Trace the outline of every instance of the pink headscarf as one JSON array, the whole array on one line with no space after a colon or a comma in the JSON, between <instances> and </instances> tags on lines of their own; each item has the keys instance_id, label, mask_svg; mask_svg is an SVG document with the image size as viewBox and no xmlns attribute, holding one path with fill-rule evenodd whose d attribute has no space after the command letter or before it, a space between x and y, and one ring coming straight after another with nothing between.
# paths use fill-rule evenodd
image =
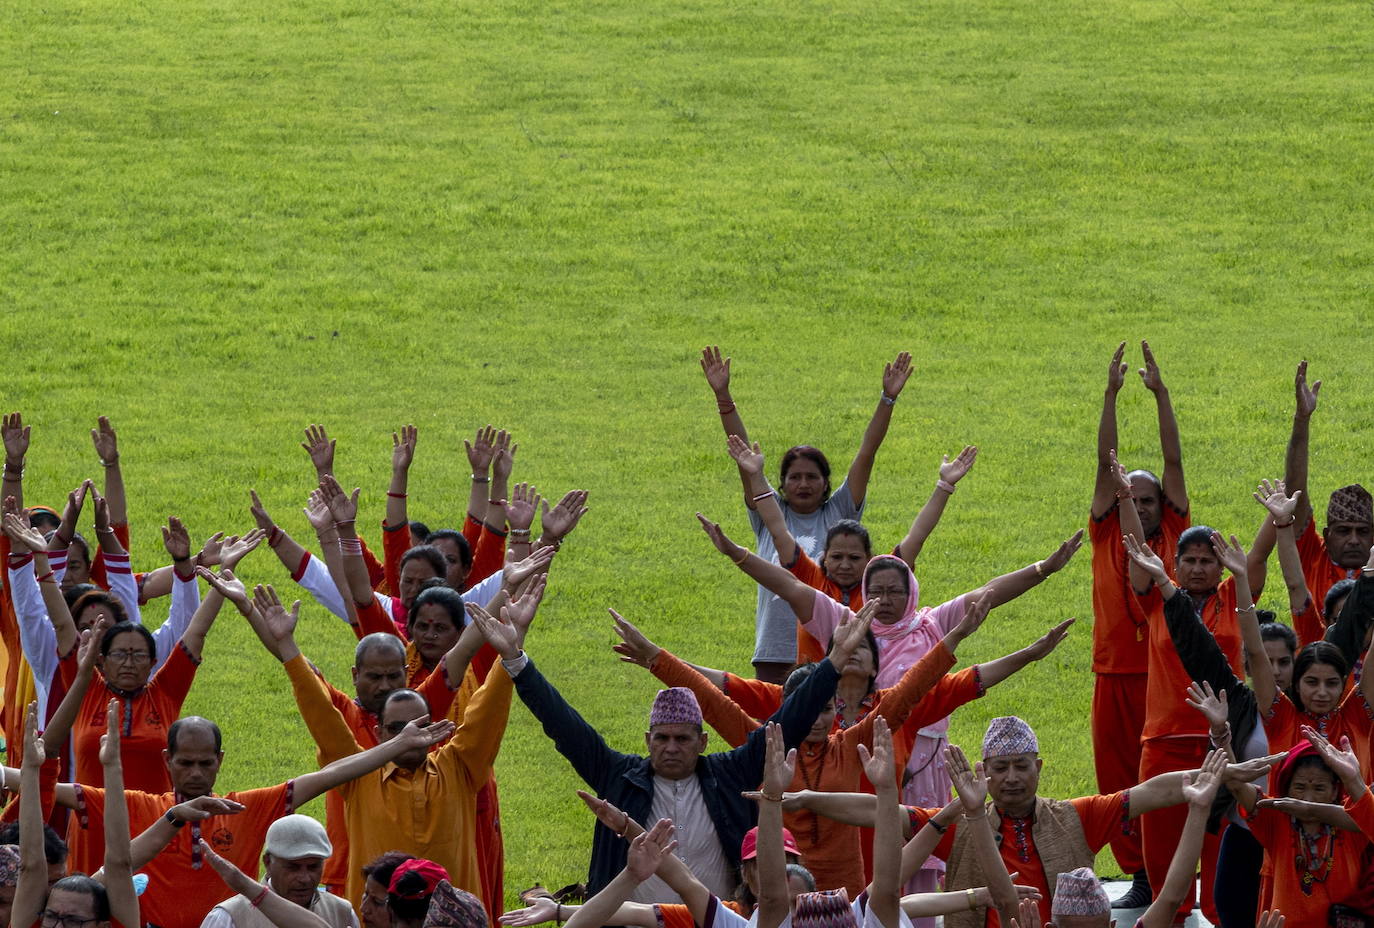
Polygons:
<instances>
[{"instance_id":1,"label":"pink headscarf","mask_svg":"<svg viewBox=\"0 0 1374 928\"><path fill-rule=\"evenodd\" d=\"M893 623L887 624L874 621L871 627L874 635L880 639L898 639L908 634L915 625L918 619L919 585L913 572L901 558L888 554L873 557L865 567L862 584L862 595L865 603L869 602L868 579L876 565L884 569L901 569L906 575L909 594L900 619Z\"/></svg>"}]
</instances>

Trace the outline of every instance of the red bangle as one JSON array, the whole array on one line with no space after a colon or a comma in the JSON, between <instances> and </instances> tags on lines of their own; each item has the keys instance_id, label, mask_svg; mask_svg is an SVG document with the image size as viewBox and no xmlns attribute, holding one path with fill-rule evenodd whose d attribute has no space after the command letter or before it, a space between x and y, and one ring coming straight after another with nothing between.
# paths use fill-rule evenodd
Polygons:
<instances>
[{"instance_id":1,"label":"red bangle","mask_svg":"<svg viewBox=\"0 0 1374 928\"><path fill-rule=\"evenodd\" d=\"M387 495L391 498L403 499L407 498L407 493L399 493L388 491Z\"/></svg>"},{"instance_id":2,"label":"red bangle","mask_svg":"<svg viewBox=\"0 0 1374 928\"><path fill-rule=\"evenodd\" d=\"M274 524L268 536L269 547L275 547L281 539L284 534L280 527Z\"/></svg>"},{"instance_id":3,"label":"red bangle","mask_svg":"<svg viewBox=\"0 0 1374 928\"><path fill-rule=\"evenodd\" d=\"M50 571L45 574L37 578L37 583L42 583L54 579L54 571Z\"/></svg>"},{"instance_id":4,"label":"red bangle","mask_svg":"<svg viewBox=\"0 0 1374 928\"><path fill-rule=\"evenodd\" d=\"M774 496L774 491L770 489L751 498L753 502L760 502L773 496Z\"/></svg>"},{"instance_id":5,"label":"red bangle","mask_svg":"<svg viewBox=\"0 0 1374 928\"><path fill-rule=\"evenodd\" d=\"M264 885L262 892L255 897L250 903L253 908L258 908L261 903L266 897L269 891L268 887Z\"/></svg>"}]
</instances>

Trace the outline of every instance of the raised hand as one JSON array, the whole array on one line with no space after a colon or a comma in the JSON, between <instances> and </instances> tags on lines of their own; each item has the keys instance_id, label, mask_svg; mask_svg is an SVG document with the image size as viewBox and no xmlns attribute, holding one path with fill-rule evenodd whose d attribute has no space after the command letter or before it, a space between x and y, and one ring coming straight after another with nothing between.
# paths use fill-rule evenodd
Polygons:
<instances>
[{"instance_id":1,"label":"raised hand","mask_svg":"<svg viewBox=\"0 0 1374 928\"><path fill-rule=\"evenodd\" d=\"M220 553L220 560L222 567L231 571L267 537L267 532L260 528L254 528L241 537L232 536L224 540Z\"/></svg>"},{"instance_id":2,"label":"raised hand","mask_svg":"<svg viewBox=\"0 0 1374 928\"><path fill-rule=\"evenodd\" d=\"M757 801L780 801L794 778L797 753L795 749L786 751L781 727L777 722L765 722L765 763L763 779L759 790L743 792L743 797Z\"/></svg>"},{"instance_id":3,"label":"raised hand","mask_svg":"<svg viewBox=\"0 0 1374 928\"><path fill-rule=\"evenodd\" d=\"M890 730L885 719L880 716L875 721L873 728L873 747L871 751L862 742L858 746L858 753L862 768L870 783L880 790L886 786L892 786L895 790L895 766L893 744Z\"/></svg>"},{"instance_id":4,"label":"raised hand","mask_svg":"<svg viewBox=\"0 0 1374 928\"><path fill-rule=\"evenodd\" d=\"M718 524L711 521L698 512L696 516L700 522L703 529L718 551L737 563L741 563L748 554L748 550L737 544L726 535Z\"/></svg>"},{"instance_id":5,"label":"raised hand","mask_svg":"<svg viewBox=\"0 0 1374 928\"><path fill-rule=\"evenodd\" d=\"M92 485L90 492L93 502L94 524L97 535L112 532L108 502Z\"/></svg>"},{"instance_id":6,"label":"raised hand","mask_svg":"<svg viewBox=\"0 0 1374 928\"><path fill-rule=\"evenodd\" d=\"M1062 570L1081 546L1084 531L1080 529L1075 534L1065 541L1048 557L1041 561L1042 570L1048 575Z\"/></svg>"},{"instance_id":7,"label":"raised hand","mask_svg":"<svg viewBox=\"0 0 1374 928\"><path fill-rule=\"evenodd\" d=\"M613 619L616 632L621 639L620 643L613 645L612 650L618 654L623 662L632 663L647 669L651 668L661 649L651 641L635 626L626 620L614 609L608 609Z\"/></svg>"},{"instance_id":8,"label":"raised hand","mask_svg":"<svg viewBox=\"0 0 1374 928\"><path fill-rule=\"evenodd\" d=\"M1247 569L1247 555L1234 534L1230 536L1229 544L1225 541L1219 532L1213 532L1210 540L1213 551L1223 566L1233 575L1245 576Z\"/></svg>"},{"instance_id":9,"label":"raised hand","mask_svg":"<svg viewBox=\"0 0 1374 928\"><path fill-rule=\"evenodd\" d=\"M520 640L523 641L539 607L546 588L547 574L535 574L521 584L518 591L501 610L501 616L519 631Z\"/></svg>"},{"instance_id":10,"label":"raised hand","mask_svg":"<svg viewBox=\"0 0 1374 928\"><path fill-rule=\"evenodd\" d=\"M1285 483L1281 480L1272 481L1265 479L1260 482L1257 492L1253 494L1254 499L1266 508L1271 514L1273 521L1276 525L1291 525L1302 491L1298 490L1291 497L1287 495Z\"/></svg>"},{"instance_id":11,"label":"raised hand","mask_svg":"<svg viewBox=\"0 0 1374 928\"><path fill-rule=\"evenodd\" d=\"M622 838L627 837L632 830L643 830L626 813L607 800L595 796L580 789L575 792L594 814L600 823Z\"/></svg>"},{"instance_id":12,"label":"raised hand","mask_svg":"<svg viewBox=\"0 0 1374 928\"><path fill-rule=\"evenodd\" d=\"M263 503L254 489L250 489L251 504L250 511L255 521L257 527L269 532L276 528L276 524L265 510Z\"/></svg>"},{"instance_id":13,"label":"raised hand","mask_svg":"<svg viewBox=\"0 0 1374 928\"><path fill-rule=\"evenodd\" d=\"M295 600L288 612L272 585L256 585L253 592L253 607L261 617L265 627L271 636L278 641L284 641L293 636L298 623L301 600Z\"/></svg>"},{"instance_id":14,"label":"raised hand","mask_svg":"<svg viewBox=\"0 0 1374 928\"><path fill-rule=\"evenodd\" d=\"M472 442L464 440L464 447L470 464L472 475L481 476L488 474L495 451L496 430L491 424L477 429L475 436Z\"/></svg>"},{"instance_id":15,"label":"raised hand","mask_svg":"<svg viewBox=\"0 0 1374 928\"><path fill-rule=\"evenodd\" d=\"M1123 361L1126 344L1123 340L1117 347L1109 364L1107 379L1107 393L1116 394L1123 387L1127 366ZM1022 928L1031 928L1031 926L1022 926Z\"/></svg>"},{"instance_id":16,"label":"raised hand","mask_svg":"<svg viewBox=\"0 0 1374 928\"><path fill-rule=\"evenodd\" d=\"M838 626L833 633L832 638L830 659L837 670L842 670L859 645L865 642L878 601L870 599L852 619Z\"/></svg>"},{"instance_id":17,"label":"raised hand","mask_svg":"<svg viewBox=\"0 0 1374 928\"><path fill-rule=\"evenodd\" d=\"M722 358L722 354L718 346L703 348L700 364L709 386L715 394L719 395L728 392L730 380L730 358Z\"/></svg>"},{"instance_id":18,"label":"raised hand","mask_svg":"<svg viewBox=\"0 0 1374 928\"><path fill-rule=\"evenodd\" d=\"M307 452L318 475L322 476L333 473L333 467L336 441L329 439L324 426L317 424L310 424L305 430L305 440L302 444L302 448Z\"/></svg>"},{"instance_id":19,"label":"raised hand","mask_svg":"<svg viewBox=\"0 0 1374 928\"><path fill-rule=\"evenodd\" d=\"M975 463L978 451L976 446L968 445L951 461L948 455L942 455L942 463L939 469L939 479L954 485L969 472Z\"/></svg>"},{"instance_id":20,"label":"raised hand","mask_svg":"<svg viewBox=\"0 0 1374 928\"><path fill-rule=\"evenodd\" d=\"M1185 801L1198 808L1209 809L1221 784L1227 763L1227 756L1225 750L1212 750L1195 776L1190 771L1183 774L1181 791Z\"/></svg>"},{"instance_id":21,"label":"raised hand","mask_svg":"<svg viewBox=\"0 0 1374 928\"><path fill-rule=\"evenodd\" d=\"M530 905L505 912L498 917L499 924L515 928L524 928L556 920L560 904L550 896L535 896L528 899Z\"/></svg>"},{"instance_id":22,"label":"raised hand","mask_svg":"<svg viewBox=\"0 0 1374 928\"><path fill-rule=\"evenodd\" d=\"M1163 383L1158 365L1147 341L1141 341L1141 348L1145 366L1138 371L1146 388L1157 394L1166 389Z\"/></svg>"},{"instance_id":23,"label":"raised hand","mask_svg":"<svg viewBox=\"0 0 1374 928\"><path fill-rule=\"evenodd\" d=\"M992 596L985 592L981 597L974 599L966 599L965 606L965 613L959 623L945 636L944 641L949 650L955 650L959 644L978 629L986 618L992 607ZM877 600L870 601L876 606ZM864 614L861 608L860 615Z\"/></svg>"},{"instance_id":24,"label":"raised hand","mask_svg":"<svg viewBox=\"0 0 1374 928\"><path fill-rule=\"evenodd\" d=\"M1256 928L1284 928L1285 918L1277 909L1265 910L1260 914L1256 923Z\"/></svg>"},{"instance_id":25,"label":"raised hand","mask_svg":"<svg viewBox=\"0 0 1374 928\"><path fill-rule=\"evenodd\" d=\"M1076 618L1070 618L1055 626L1035 642L1027 649L1032 659L1038 661L1052 653L1067 636L1070 629L1075 622Z\"/></svg>"},{"instance_id":26,"label":"raised hand","mask_svg":"<svg viewBox=\"0 0 1374 928\"><path fill-rule=\"evenodd\" d=\"M1028 897L1021 897L1018 907L1018 915L1010 921L1012 928L1042 928L1038 900ZM1045 923L1047 928L1050 923Z\"/></svg>"},{"instance_id":27,"label":"raised hand","mask_svg":"<svg viewBox=\"0 0 1374 928\"><path fill-rule=\"evenodd\" d=\"M911 354L903 350L892 363L885 364L882 382L883 395L893 399L898 397L910 376L912 372L911 363Z\"/></svg>"},{"instance_id":28,"label":"raised hand","mask_svg":"<svg viewBox=\"0 0 1374 928\"><path fill-rule=\"evenodd\" d=\"M223 567L220 572L216 573L204 567L197 567L196 574L203 579L226 599L232 602L242 611L247 611L249 600L247 592L243 583L234 577L231 568Z\"/></svg>"},{"instance_id":29,"label":"raised hand","mask_svg":"<svg viewBox=\"0 0 1374 928\"><path fill-rule=\"evenodd\" d=\"M1296 400L1295 417L1304 419L1309 418L1315 411L1318 405L1318 396L1322 381L1318 380L1308 387L1307 378L1308 362L1304 360L1299 363L1295 377L1295 390Z\"/></svg>"},{"instance_id":30,"label":"raised hand","mask_svg":"<svg viewBox=\"0 0 1374 928\"><path fill-rule=\"evenodd\" d=\"M1310 726L1301 726L1301 732L1314 746L1327 764L1342 782L1361 778L1359 759L1352 749L1351 743L1348 737L1342 736L1339 750L1327 739Z\"/></svg>"},{"instance_id":31,"label":"raised hand","mask_svg":"<svg viewBox=\"0 0 1374 928\"><path fill-rule=\"evenodd\" d=\"M34 769L41 767L46 759L44 741L38 731L38 719L37 702L33 701L28 704L25 716L25 728L24 732L25 746L21 763L23 768Z\"/></svg>"},{"instance_id":32,"label":"raised hand","mask_svg":"<svg viewBox=\"0 0 1374 928\"><path fill-rule=\"evenodd\" d=\"M81 633L78 645L78 672L82 672L95 667L97 659L100 655L100 646L105 634L116 623L111 615L102 614L90 628Z\"/></svg>"},{"instance_id":33,"label":"raised hand","mask_svg":"<svg viewBox=\"0 0 1374 928\"><path fill-rule=\"evenodd\" d=\"M1120 463L1115 449L1111 449L1109 452L1110 472L1118 492L1124 491L1129 494L1132 490L1132 486L1127 474L1126 469Z\"/></svg>"},{"instance_id":34,"label":"raised hand","mask_svg":"<svg viewBox=\"0 0 1374 928\"><path fill-rule=\"evenodd\" d=\"M186 801L173 806L168 811L171 816L178 821L184 823L203 821L213 816L237 814L245 810L246 806L238 802L220 797L206 795Z\"/></svg>"},{"instance_id":35,"label":"raised hand","mask_svg":"<svg viewBox=\"0 0 1374 928\"><path fill-rule=\"evenodd\" d=\"M561 541L574 529L582 517L589 511L585 504L589 493L584 490L574 490L568 492L552 510L545 499L541 504L541 528L543 533L551 541Z\"/></svg>"},{"instance_id":36,"label":"raised hand","mask_svg":"<svg viewBox=\"0 0 1374 928\"><path fill-rule=\"evenodd\" d=\"M27 509L18 512L6 511L3 516L3 528L5 535L10 538L15 553L21 553L25 550L32 552L46 552L46 542L42 533L29 524L30 513Z\"/></svg>"},{"instance_id":37,"label":"raised hand","mask_svg":"<svg viewBox=\"0 0 1374 928\"><path fill-rule=\"evenodd\" d=\"M476 603L466 603L466 610L471 620L475 623L485 639L504 660L513 660L520 655L520 632L504 614L500 619L492 616L486 610Z\"/></svg>"},{"instance_id":38,"label":"raised hand","mask_svg":"<svg viewBox=\"0 0 1374 928\"><path fill-rule=\"evenodd\" d=\"M207 539L195 557L196 563L203 566L219 566L225 536L223 532L216 532Z\"/></svg>"},{"instance_id":39,"label":"raised hand","mask_svg":"<svg viewBox=\"0 0 1374 928\"><path fill-rule=\"evenodd\" d=\"M303 511L313 528L317 534L332 530L334 526L334 517L322 491L317 487L311 491Z\"/></svg>"},{"instance_id":40,"label":"raised hand","mask_svg":"<svg viewBox=\"0 0 1374 928\"><path fill-rule=\"evenodd\" d=\"M444 719L431 723L428 713L412 720L395 737L406 749L417 748L428 748L451 737L457 726L451 719Z\"/></svg>"},{"instance_id":41,"label":"raised hand","mask_svg":"<svg viewBox=\"0 0 1374 928\"><path fill-rule=\"evenodd\" d=\"M121 763L120 744L120 729L121 711L120 700L112 699L107 702L107 729L105 734L100 737L99 760L103 766L112 766Z\"/></svg>"},{"instance_id":42,"label":"raised hand","mask_svg":"<svg viewBox=\"0 0 1374 928\"><path fill-rule=\"evenodd\" d=\"M107 416L100 416L98 419L97 428L91 430L91 437L98 457L102 465L108 466L117 463L119 459L117 436Z\"/></svg>"},{"instance_id":43,"label":"raised hand","mask_svg":"<svg viewBox=\"0 0 1374 928\"><path fill-rule=\"evenodd\" d=\"M417 440L418 430L414 425L404 425L399 433L393 432L393 442L392 467L394 471L407 471L411 465L413 458Z\"/></svg>"},{"instance_id":44,"label":"raised hand","mask_svg":"<svg viewBox=\"0 0 1374 928\"><path fill-rule=\"evenodd\" d=\"M513 469L514 458L518 448L518 444L513 444L509 433L503 429L499 431L495 442L492 463L492 478L498 482L507 481Z\"/></svg>"},{"instance_id":45,"label":"raised hand","mask_svg":"<svg viewBox=\"0 0 1374 928\"><path fill-rule=\"evenodd\" d=\"M1200 683L1196 681L1191 682L1187 690L1186 703L1201 713L1208 721L1212 729L1220 729L1228 722L1229 716L1227 691L1223 689L1218 693L1214 691L1209 682L1204 680Z\"/></svg>"},{"instance_id":46,"label":"raised hand","mask_svg":"<svg viewBox=\"0 0 1374 928\"><path fill-rule=\"evenodd\" d=\"M162 534L164 541L164 546L173 561L182 561L190 558L190 536L183 523L174 516L168 518L168 524L162 527Z\"/></svg>"},{"instance_id":47,"label":"raised hand","mask_svg":"<svg viewBox=\"0 0 1374 928\"><path fill-rule=\"evenodd\" d=\"M987 778L981 761L974 766L970 765L963 751L956 745L948 745L945 750L947 769L956 792L966 814L971 815L982 814L988 793Z\"/></svg>"},{"instance_id":48,"label":"raised hand","mask_svg":"<svg viewBox=\"0 0 1374 928\"><path fill-rule=\"evenodd\" d=\"M535 486L527 483L517 483L512 490L511 496L506 506L506 517L511 531L528 531L541 500Z\"/></svg>"},{"instance_id":49,"label":"raised hand","mask_svg":"<svg viewBox=\"0 0 1374 928\"><path fill-rule=\"evenodd\" d=\"M347 495L337 480L331 474L326 474L321 479L319 488L335 522L342 523L355 522L361 489L356 487L351 496Z\"/></svg>"},{"instance_id":50,"label":"raised hand","mask_svg":"<svg viewBox=\"0 0 1374 928\"><path fill-rule=\"evenodd\" d=\"M751 445L735 434L730 434L727 440L727 450L738 466L741 471L747 474L762 474L764 467L764 456L757 441Z\"/></svg>"},{"instance_id":51,"label":"raised hand","mask_svg":"<svg viewBox=\"0 0 1374 928\"><path fill-rule=\"evenodd\" d=\"M509 553L507 562L503 568L503 585L508 589L512 589L518 586L535 574L546 570L554 557L555 549L549 546L545 546L538 549L522 560L513 562Z\"/></svg>"},{"instance_id":52,"label":"raised hand","mask_svg":"<svg viewBox=\"0 0 1374 928\"><path fill-rule=\"evenodd\" d=\"M1169 579L1161 558L1151 548L1137 540L1133 534L1125 534L1122 539L1127 555L1157 583L1163 583Z\"/></svg>"},{"instance_id":53,"label":"raised hand","mask_svg":"<svg viewBox=\"0 0 1374 928\"><path fill-rule=\"evenodd\" d=\"M1224 781L1228 783L1249 783L1270 773L1273 767L1286 757L1286 751L1275 754L1267 755L1228 765L1223 775Z\"/></svg>"},{"instance_id":54,"label":"raised hand","mask_svg":"<svg viewBox=\"0 0 1374 928\"><path fill-rule=\"evenodd\" d=\"M627 857L626 870L637 882L643 882L653 876L664 859L676 849L678 842L673 839L674 827L670 819L660 819L651 829L635 838L631 843Z\"/></svg>"},{"instance_id":55,"label":"raised hand","mask_svg":"<svg viewBox=\"0 0 1374 928\"><path fill-rule=\"evenodd\" d=\"M0 441L3 441L6 463L13 469L21 468L30 443L30 427L24 425L21 413L17 411L3 416L0 420Z\"/></svg>"}]
</instances>

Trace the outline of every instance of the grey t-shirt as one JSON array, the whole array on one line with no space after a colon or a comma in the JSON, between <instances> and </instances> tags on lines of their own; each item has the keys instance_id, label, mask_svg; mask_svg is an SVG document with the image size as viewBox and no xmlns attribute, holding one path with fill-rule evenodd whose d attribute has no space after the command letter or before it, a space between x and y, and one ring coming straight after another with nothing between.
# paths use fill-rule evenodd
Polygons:
<instances>
[{"instance_id":1,"label":"grey t-shirt","mask_svg":"<svg viewBox=\"0 0 1374 928\"><path fill-rule=\"evenodd\" d=\"M775 494L782 509L787 527L799 546L812 558L819 561L823 552L826 535L834 524L845 519L861 520L864 504L855 505L846 482L833 490L826 502L813 513L799 514L792 510L779 494ZM756 616L756 645L753 661L790 663L796 660L796 616L786 602L759 586ZM758 513L752 509L747 512L756 537L756 552L759 557L778 563L778 554L772 538Z\"/></svg>"}]
</instances>

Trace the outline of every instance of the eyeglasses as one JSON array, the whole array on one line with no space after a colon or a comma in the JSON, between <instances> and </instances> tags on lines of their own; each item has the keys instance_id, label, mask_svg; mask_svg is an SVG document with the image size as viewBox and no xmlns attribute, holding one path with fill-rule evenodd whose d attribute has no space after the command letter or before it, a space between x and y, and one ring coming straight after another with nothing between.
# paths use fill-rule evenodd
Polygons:
<instances>
[{"instance_id":1,"label":"eyeglasses","mask_svg":"<svg viewBox=\"0 0 1374 928\"><path fill-rule=\"evenodd\" d=\"M75 915L64 914L45 909L41 914L41 924L46 928L75 928L100 921L100 919Z\"/></svg>"},{"instance_id":2,"label":"eyeglasses","mask_svg":"<svg viewBox=\"0 0 1374 928\"><path fill-rule=\"evenodd\" d=\"M889 589L869 589L867 592L867 598L872 600L883 599L893 600L900 599L904 599L909 595L905 589L897 588Z\"/></svg>"},{"instance_id":3,"label":"eyeglasses","mask_svg":"<svg viewBox=\"0 0 1374 928\"><path fill-rule=\"evenodd\" d=\"M114 650L107 653L107 658L119 663L132 663L139 664L151 662L151 656L146 651L124 650Z\"/></svg>"}]
</instances>

